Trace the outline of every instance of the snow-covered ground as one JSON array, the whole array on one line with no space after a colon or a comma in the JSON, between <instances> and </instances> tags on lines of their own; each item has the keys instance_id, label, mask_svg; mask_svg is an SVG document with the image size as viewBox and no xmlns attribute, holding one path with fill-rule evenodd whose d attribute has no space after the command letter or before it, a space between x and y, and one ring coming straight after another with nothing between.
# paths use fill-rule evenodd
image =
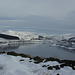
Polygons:
<instances>
[{"instance_id":1,"label":"snow-covered ground","mask_svg":"<svg viewBox=\"0 0 75 75\"><path fill-rule=\"evenodd\" d=\"M17 57L5 54L1 54L0 57L0 75L58 75L56 74L65 75L75 75L75 70L71 70L73 69L70 67L65 67L58 70L52 69L54 70L48 70L47 67L41 67L44 65L48 65L52 66L59 65L59 63L55 61L42 62L38 64L35 64L33 59L31 60L28 59L30 58L23 58L19 56L17 56ZM28 62L31 61L33 62ZM24 61L21 61L22 60Z\"/></svg>"}]
</instances>

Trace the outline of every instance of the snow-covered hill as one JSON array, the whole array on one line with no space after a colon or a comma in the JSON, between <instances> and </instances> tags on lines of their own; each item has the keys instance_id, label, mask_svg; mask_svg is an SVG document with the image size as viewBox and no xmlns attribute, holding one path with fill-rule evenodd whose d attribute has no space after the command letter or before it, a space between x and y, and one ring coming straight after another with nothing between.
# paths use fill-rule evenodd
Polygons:
<instances>
[{"instance_id":1,"label":"snow-covered hill","mask_svg":"<svg viewBox=\"0 0 75 75\"><path fill-rule=\"evenodd\" d=\"M38 38L38 36L42 36L48 38L52 38L54 40L59 40L59 41L64 39L68 39L67 40L72 37L75 37L75 34L72 33L68 34L62 34L60 35L56 34L52 34L48 35L50 34L40 33L28 32L22 32L9 30L5 32L3 32L3 33L15 36L17 36L22 40L29 40L33 38Z\"/></svg>"},{"instance_id":2,"label":"snow-covered hill","mask_svg":"<svg viewBox=\"0 0 75 75\"><path fill-rule=\"evenodd\" d=\"M31 32L21 32L8 30L8 31L3 33L7 34L17 36L22 40L29 40L33 38L37 38L38 36L38 34Z\"/></svg>"}]
</instances>

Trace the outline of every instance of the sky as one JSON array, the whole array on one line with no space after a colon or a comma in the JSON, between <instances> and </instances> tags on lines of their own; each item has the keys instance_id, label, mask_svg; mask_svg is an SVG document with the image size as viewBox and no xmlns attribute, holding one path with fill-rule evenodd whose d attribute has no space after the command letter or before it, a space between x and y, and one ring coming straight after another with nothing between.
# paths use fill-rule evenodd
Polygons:
<instances>
[{"instance_id":1,"label":"sky","mask_svg":"<svg viewBox=\"0 0 75 75\"><path fill-rule=\"evenodd\" d=\"M67 34L67 32L74 32L75 24L75 0L0 0L0 30L6 30L6 29L8 30L13 29L17 30L17 27L19 31L21 29L25 30L23 29L31 31L33 30L34 32L36 28L38 28L37 31L38 29L41 30L40 27L43 28L43 31L49 30L53 29L51 30L55 30L59 32L59 30L62 30L62 32L64 27Z\"/></svg>"}]
</instances>

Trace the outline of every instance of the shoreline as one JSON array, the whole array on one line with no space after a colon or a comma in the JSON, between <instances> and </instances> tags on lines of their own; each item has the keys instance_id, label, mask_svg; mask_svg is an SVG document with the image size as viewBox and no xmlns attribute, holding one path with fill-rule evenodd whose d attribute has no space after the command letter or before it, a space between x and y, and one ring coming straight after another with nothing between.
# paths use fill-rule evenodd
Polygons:
<instances>
[{"instance_id":1,"label":"shoreline","mask_svg":"<svg viewBox=\"0 0 75 75\"><path fill-rule=\"evenodd\" d=\"M54 67L57 71L58 70L65 67L66 66L71 67L74 71L75 69L75 60L61 60L57 58L50 57L48 58L44 58L37 56L33 57L29 55L21 53L17 53L13 51L7 52L4 51L0 52L0 54L5 54L13 56L17 56L15 57L20 56L24 58L29 58L31 63L32 61L30 60L34 60L35 65L36 64L43 63L41 62L45 63L51 61L51 62L54 61L58 62L60 65L52 66L48 65L44 65L41 67L47 67L49 69L47 70L52 70ZM22 59L21 61L23 61Z\"/></svg>"}]
</instances>

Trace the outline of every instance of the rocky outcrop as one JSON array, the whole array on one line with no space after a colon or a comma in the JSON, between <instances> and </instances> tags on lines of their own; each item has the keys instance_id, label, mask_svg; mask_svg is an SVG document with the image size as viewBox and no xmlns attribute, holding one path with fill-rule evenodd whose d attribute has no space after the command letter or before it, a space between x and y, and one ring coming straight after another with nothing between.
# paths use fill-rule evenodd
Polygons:
<instances>
[{"instance_id":1,"label":"rocky outcrop","mask_svg":"<svg viewBox=\"0 0 75 75\"><path fill-rule=\"evenodd\" d=\"M5 34L0 34L0 38L6 39L9 40L20 40L19 37L15 36L13 36Z\"/></svg>"},{"instance_id":2,"label":"rocky outcrop","mask_svg":"<svg viewBox=\"0 0 75 75\"><path fill-rule=\"evenodd\" d=\"M68 42L74 42L75 44L75 37L73 37L69 39L68 38Z\"/></svg>"}]
</instances>

